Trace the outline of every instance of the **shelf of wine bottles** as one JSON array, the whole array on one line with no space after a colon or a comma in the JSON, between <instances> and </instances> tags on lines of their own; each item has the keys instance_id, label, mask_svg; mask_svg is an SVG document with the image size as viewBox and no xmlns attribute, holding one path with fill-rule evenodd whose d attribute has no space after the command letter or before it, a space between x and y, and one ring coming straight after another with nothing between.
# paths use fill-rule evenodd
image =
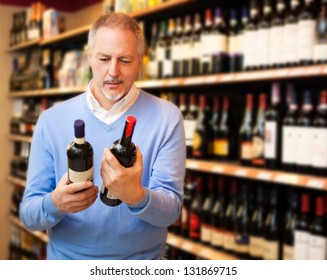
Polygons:
<instances>
[{"instance_id":1,"label":"shelf of wine bottles","mask_svg":"<svg viewBox=\"0 0 327 280\"><path fill-rule=\"evenodd\" d=\"M279 171L275 171L264 169L249 167L242 166L238 163L230 163L214 161L197 160L191 159L186 160L186 168L190 170L224 175L231 176L248 179L280 184L317 189L320 190L327 190L327 178L325 178L314 176L303 175L294 173Z\"/></svg>"},{"instance_id":2,"label":"shelf of wine bottles","mask_svg":"<svg viewBox=\"0 0 327 280\"><path fill-rule=\"evenodd\" d=\"M314 190L305 190L298 188L286 188L279 185L248 180L219 175L208 174L193 171L187 173L184 188L184 197L181 215L170 229L169 244L181 248L185 247L187 252L193 253L197 250L197 255L208 259L212 258L269 259L327 259L327 233L326 229L327 213L327 196L325 192Z\"/></svg>"}]
</instances>

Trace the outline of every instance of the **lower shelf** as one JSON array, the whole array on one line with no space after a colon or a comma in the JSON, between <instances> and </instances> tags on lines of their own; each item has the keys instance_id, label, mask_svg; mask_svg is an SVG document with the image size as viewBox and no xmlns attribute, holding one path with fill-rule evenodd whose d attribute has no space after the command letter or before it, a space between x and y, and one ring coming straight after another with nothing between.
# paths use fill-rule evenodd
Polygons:
<instances>
[{"instance_id":1,"label":"lower shelf","mask_svg":"<svg viewBox=\"0 0 327 280\"><path fill-rule=\"evenodd\" d=\"M168 233L167 242L167 244L187 252L208 260L238 260L238 258L230 254L217 250L214 249L208 246L206 246L197 242L192 241L176 235L172 233Z\"/></svg>"}]
</instances>

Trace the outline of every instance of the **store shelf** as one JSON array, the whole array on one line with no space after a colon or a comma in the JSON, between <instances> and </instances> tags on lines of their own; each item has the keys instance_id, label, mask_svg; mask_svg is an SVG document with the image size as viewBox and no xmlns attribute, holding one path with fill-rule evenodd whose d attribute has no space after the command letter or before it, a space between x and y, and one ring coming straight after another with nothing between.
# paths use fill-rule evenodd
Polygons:
<instances>
[{"instance_id":1,"label":"store shelf","mask_svg":"<svg viewBox=\"0 0 327 280\"><path fill-rule=\"evenodd\" d=\"M19 186L24 187L26 186L26 180L21 179L10 175L7 177L7 181L14 184Z\"/></svg>"},{"instance_id":2,"label":"store shelf","mask_svg":"<svg viewBox=\"0 0 327 280\"><path fill-rule=\"evenodd\" d=\"M274 183L278 183L288 185L313 189L327 190L327 177L321 177L291 173L280 171L274 171L263 169L248 167L241 166L237 164L209 161L188 159L186 162L186 168L191 170L231 176L248 179L264 181Z\"/></svg>"},{"instance_id":3,"label":"store shelf","mask_svg":"<svg viewBox=\"0 0 327 280\"><path fill-rule=\"evenodd\" d=\"M32 40L19 44L16 45L8 48L6 51L8 52L12 52L22 50L28 48L38 46L41 40L42 39L35 39L37 40Z\"/></svg>"},{"instance_id":4,"label":"store shelf","mask_svg":"<svg viewBox=\"0 0 327 280\"><path fill-rule=\"evenodd\" d=\"M23 224L19 218L12 215L10 215L9 218L10 222L11 222L15 225L24 230L27 231L40 240L46 243L48 243L49 239L46 233L38 231L31 231L26 228Z\"/></svg>"},{"instance_id":5,"label":"store shelf","mask_svg":"<svg viewBox=\"0 0 327 280\"><path fill-rule=\"evenodd\" d=\"M162 12L169 9L175 8L179 6L186 5L191 3L195 1L193 0L171 0L169 1L163 2L153 7L151 7L137 11L129 13L130 16L136 18L151 15Z\"/></svg>"},{"instance_id":6,"label":"store shelf","mask_svg":"<svg viewBox=\"0 0 327 280\"><path fill-rule=\"evenodd\" d=\"M86 90L86 86L82 86L84 87L65 87L57 88L43 89L35 90L21 91L11 92L9 93L9 97L13 98L26 97L31 97L52 96L57 96L65 94L66 95L72 95L81 93L85 91Z\"/></svg>"},{"instance_id":7,"label":"store shelf","mask_svg":"<svg viewBox=\"0 0 327 280\"><path fill-rule=\"evenodd\" d=\"M7 136L8 140L12 141L16 141L21 142L31 143L32 139L32 137L30 136L16 135L12 134Z\"/></svg>"},{"instance_id":8,"label":"store shelf","mask_svg":"<svg viewBox=\"0 0 327 280\"><path fill-rule=\"evenodd\" d=\"M187 252L208 260L235 260L239 259L230 254L217 250L214 249L209 246L206 246L200 243L189 240L171 233L168 233L167 242L167 244Z\"/></svg>"},{"instance_id":9,"label":"store shelf","mask_svg":"<svg viewBox=\"0 0 327 280\"><path fill-rule=\"evenodd\" d=\"M294 79L299 79L317 77L323 77L327 75L327 65L317 65L301 67L296 67L268 70L254 71L235 73L200 76L180 78L164 79L155 80L139 81L137 82L137 86L143 88L159 88L176 87L195 86L193 85L202 86L216 84L226 84L246 82L267 81L271 80Z\"/></svg>"}]
</instances>

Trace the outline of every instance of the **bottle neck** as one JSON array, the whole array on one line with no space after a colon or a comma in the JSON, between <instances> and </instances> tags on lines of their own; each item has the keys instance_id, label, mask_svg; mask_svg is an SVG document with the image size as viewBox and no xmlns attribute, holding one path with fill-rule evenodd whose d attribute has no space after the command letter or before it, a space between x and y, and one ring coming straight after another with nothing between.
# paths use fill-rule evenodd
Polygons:
<instances>
[{"instance_id":1,"label":"bottle neck","mask_svg":"<svg viewBox=\"0 0 327 280\"><path fill-rule=\"evenodd\" d=\"M121 136L120 144L123 146L129 146L131 144L132 140L133 132L134 132L135 122L129 121L127 118L125 125L122 137Z\"/></svg>"}]
</instances>

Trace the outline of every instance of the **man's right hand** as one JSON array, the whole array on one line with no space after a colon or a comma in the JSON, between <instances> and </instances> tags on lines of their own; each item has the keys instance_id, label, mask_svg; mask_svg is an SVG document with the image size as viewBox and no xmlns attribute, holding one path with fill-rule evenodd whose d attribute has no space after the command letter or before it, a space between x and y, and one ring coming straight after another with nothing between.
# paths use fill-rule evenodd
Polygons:
<instances>
[{"instance_id":1,"label":"man's right hand","mask_svg":"<svg viewBox=\"0 0 327 280\"><path fill-rule=\"evenodd\" d=\"M98 187L94 185L91 181L85 181L68 184L68 173L66 172L62 177L56 187L52 193L52 199L54 203L58 210L65 213L75 213L83 210L88 208L94 203L97 198L98 194Z\"/></svg>"}]
</instances>

